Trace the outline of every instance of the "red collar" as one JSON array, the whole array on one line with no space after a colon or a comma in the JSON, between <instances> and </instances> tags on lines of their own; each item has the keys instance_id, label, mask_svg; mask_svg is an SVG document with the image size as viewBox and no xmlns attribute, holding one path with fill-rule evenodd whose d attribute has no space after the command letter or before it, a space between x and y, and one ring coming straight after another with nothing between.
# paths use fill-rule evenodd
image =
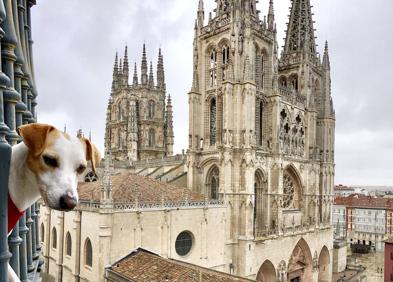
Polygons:
<instances>
[{"instance_id":1,"label":"red collar","mask_svg":"<svg viewBox=\"0 0 393 282\"><path fill-rule=\"evenodd\" d=\"M15 205L13 201L10 196L9 194L8 197L8 233L11 232L20 218L24 213L24 211L20 211Z\"/></svg>"}]
</instances>

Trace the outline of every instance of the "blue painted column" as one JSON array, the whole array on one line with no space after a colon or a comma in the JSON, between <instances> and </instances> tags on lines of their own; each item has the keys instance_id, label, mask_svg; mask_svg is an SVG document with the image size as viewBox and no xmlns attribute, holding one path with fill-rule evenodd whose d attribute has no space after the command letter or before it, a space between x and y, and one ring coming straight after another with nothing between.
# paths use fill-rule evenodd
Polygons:
<instances>
[{"instance_id":1,"label":"blue painted column","mask_svg":"<svg viewBox=\"0 0 393 282\"><path fill-rule=\"evenodd\" d=\"M36 220L36 227L35 225L36 231L36 248L38 253L42 252L41 251L40 236L39 220L40 218L40 208L38 204L38 202L36 202L35 205L36 208L35 209L37 215Z\"/></svg>"},{"instance_id":2,"label":"blue painted column","mask_svg":"<svg viewBox=\"0 0 393 282\"><path fill-rule=\"evenodd\" d=\"M19 249L20 255L20 279L22 282L27 281L27 260L26 239L26 234L28 233L28 229L26 225L26 215L23 215L19 221L19 236L21 237L22 241L22 242Z\"/></svg>"},{"instance_id":3,"label":"blue painted column","mask_svg":"<svg viewBox=\"0 0 393 282\"><path fill-rule=\"evenodd\" d=\"M8 281L8 263L12 253L9 252L7 239L8 233L8 187L9 167L11 156L11 148L5 139L5 137L9 130L4 121L4 107L3 92L9 83L9 79L2 71L2 57L0 56L0 281ZM2 27L2 23L6 17L3 1L0 1L0 40L1 42L4 36L4 31ZM1 53L1 45L0 43L0 55Z\"/></svg>"},{"instance_id":4,"label":"blue painted column","mask_svg":"<svg viewBox=\"0 0 393 282\"><path fill-rule=\"evenodd\" d=\"M31 209L31 216L32 220L31 231L32 248L32 252L33 258L34 260L38 259L39 255L38 251L37 253L36 236L36 223L37 215L35 209L35 204L33 204L30 209Z\"/></svg>"},{"instance_id":5,"label":"blue painted column","mask_svg":"<svg viewBox=\"0 0 393 282\"><path fill-rule=\"evenodd\" d=\"M26 211L26 224L29 231L28 232L26 235L26 250L27 264L28 272L30 272L34 270L33 258L32 251L32 241L31 230L32 232L31 226L32 228L33 221L31 218L31 211L29 207Z\"/></svg>"},{"instance_id":6,"label":"blue painted column","mask_svg":"<svg viewBox=\"0 0 393 282\"><path fill-rule=\"evenodd\" d=\"M14 51L17 44L17 36L15 30L15 26L12 1L10 0L5 0L3 1L6 14L6 18L1 25L5 33L4 37L2 40L2 48L1 52L2 60L2 69L10 80L7 89L3 90L4 102L4 114L5 122L9 128L9 131L6 137L8 141L11 145L15 145L19 138L16 132L16 126L17 122L16 113L16 106L20 101L21 96L14 88L14 63L16 60L15 52ZM19 235L18 225L17 225L9 238L10 249L12 254L10 264L16 273L19 274L19 245L21 242Z\"/></svg>"}]
</instances>

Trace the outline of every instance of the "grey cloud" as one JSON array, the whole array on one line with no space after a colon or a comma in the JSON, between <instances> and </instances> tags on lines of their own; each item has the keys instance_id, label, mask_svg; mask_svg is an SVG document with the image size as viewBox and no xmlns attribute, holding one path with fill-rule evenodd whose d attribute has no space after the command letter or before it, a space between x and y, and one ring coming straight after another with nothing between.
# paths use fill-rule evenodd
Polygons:
<instances>
[{"instance_id":1,"label":"grey cloud","mask_svg":"<svg viewBox=\"0 0 393 282\"><path fill-rule=\"evenodd\" d=\"M109 97L114 56L115 51L123 52L124 45L128 43L130 62L137 61L139 71L142 43L146 41L149 59L155 64L159 47L163 47L168 91L173 96L175 115L175 149L178 153L187 146L188 108L187 95L191 85L193 27L198 0L146 0L142 1L130 0L68 0L66 4L59 0L39 1L33 12L33 27L36 75L39 92L39 117L41 121L50 122L62 128L65 123L73 134L81 126L87 134L90 129L96 143L103 149L106 105ZM332 70L332 92L336 108L337 120L336 163L336 182L346 184L393 184L393 175L391 167L393 136L393 120L390 115L393 98L391 88L393 54L392 19L390 14L393 9L393 2L389 0L368 1L364 0L343 0L317 1L313 0L316 26L320 53L324 45L324 40L329 40ZM290 0L275 0L275 9L279 32L278 38L282 46ZM266 14L268 1L264 0L259 4L262 15ZM215 4L213 0L205 0L206 11L211 10Z\"/></svg>"}]
</instances>

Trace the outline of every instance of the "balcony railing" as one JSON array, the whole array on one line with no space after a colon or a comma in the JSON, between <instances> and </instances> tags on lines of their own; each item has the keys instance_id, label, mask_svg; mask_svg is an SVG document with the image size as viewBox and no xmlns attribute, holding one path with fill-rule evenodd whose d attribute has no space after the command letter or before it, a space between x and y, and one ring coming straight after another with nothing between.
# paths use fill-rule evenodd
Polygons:
<instances>
[{"instance_id":1,"label":"balcony railing","mask_svg":"<svg viewBox=\"0 0 393 282\"><path fill-rule=\"evenodd\" d=\"M0 281L8 281L8 264L10 264L21 281L34 281L39 262L40 249L38 224L39 210L37 204L33 204L25 213L8 237L8 182L11 154L11 147L21 140L16 132L20 125L35 122L36 93L32 56L31 19L31 7L35 5L36 0L0 0L0 101L0 233Z\"/></svg>"}]
</instances>

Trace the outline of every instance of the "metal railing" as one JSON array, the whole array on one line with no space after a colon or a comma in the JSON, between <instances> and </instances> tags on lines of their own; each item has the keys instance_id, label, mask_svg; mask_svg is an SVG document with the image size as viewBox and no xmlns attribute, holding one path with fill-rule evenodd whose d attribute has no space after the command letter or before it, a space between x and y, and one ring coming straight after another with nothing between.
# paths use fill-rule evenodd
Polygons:
<instances>
[{"instance_id":1,"label":"metal railing","mask_svg":"<svg viewBox=\"0 0 393 282\"><path fill-rule=\"evenodd\" d=\"M33 204L25 213L8 237L8 183L11 155L11 146L16 144L20 139L16 131L20 125L35 122L36 93L33 65L31 27L31 7L36 4L36 0L0 0L0 111L0 240L0 281L8 281L8 262L22 281L30 281L34 279L35 271L39 263L40 246L39 242L38 217L39 212L37 208L37 204Z\"/></svg>"}]
</instances>

